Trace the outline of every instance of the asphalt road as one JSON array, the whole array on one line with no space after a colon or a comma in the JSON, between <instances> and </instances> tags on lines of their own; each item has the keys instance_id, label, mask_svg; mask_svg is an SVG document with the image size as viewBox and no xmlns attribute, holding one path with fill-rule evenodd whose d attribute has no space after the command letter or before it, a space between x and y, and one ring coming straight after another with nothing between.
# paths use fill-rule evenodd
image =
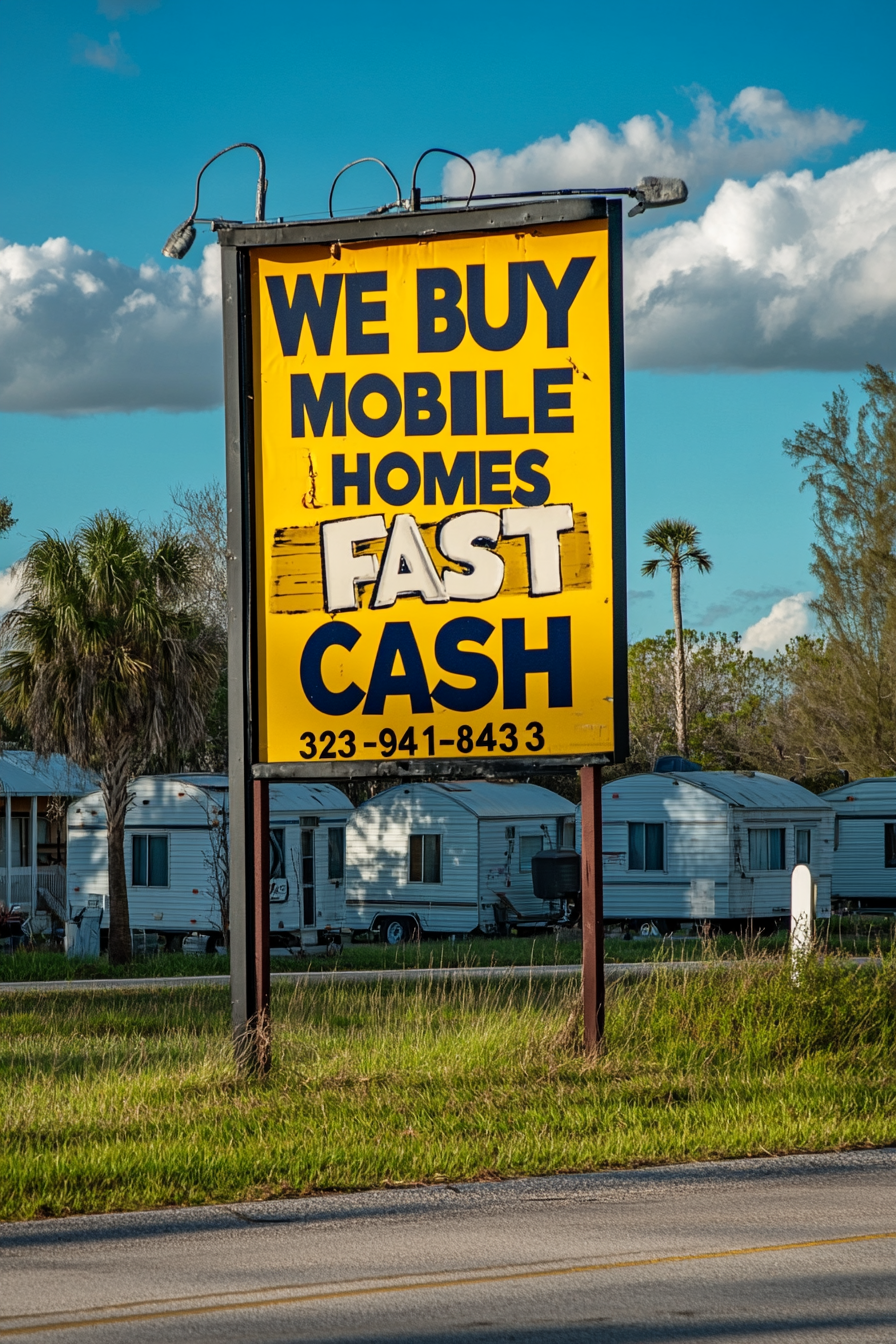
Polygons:
<instances>
[{"instance_id":1,"label":"asphalt road","mask_svg":"<svg viewBox=\"0 0 896 1344\"><path fill-rule=\"evenodd\" d=\"M587 1341L591 1344L640 1344L648 1342L896 1341L896 1149L875 1152L693 1165L640 1171L383 1191L355 1195L0 1225L0 1342L12 1340L144 1343L316 1341Z\"/></svg>"}]
</instances>

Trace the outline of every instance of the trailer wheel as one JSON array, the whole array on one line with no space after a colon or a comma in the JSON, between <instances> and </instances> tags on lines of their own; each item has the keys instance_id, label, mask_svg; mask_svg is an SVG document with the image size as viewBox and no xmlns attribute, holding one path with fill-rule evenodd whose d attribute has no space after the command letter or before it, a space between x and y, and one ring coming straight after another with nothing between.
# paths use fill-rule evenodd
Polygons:
<instances>
[{"instance_id":1,"label":"trailer wheel","mask_svg":"<svg viewBox=\"0 0 896 1344\"><path fill-rule=\"evenodd\" d=\"M378 928L383 942L390 946L395 946L411 940L416 934L416 925L414 921L397 917L387 917L379 922Z\"/></svg>"}]
</instances>

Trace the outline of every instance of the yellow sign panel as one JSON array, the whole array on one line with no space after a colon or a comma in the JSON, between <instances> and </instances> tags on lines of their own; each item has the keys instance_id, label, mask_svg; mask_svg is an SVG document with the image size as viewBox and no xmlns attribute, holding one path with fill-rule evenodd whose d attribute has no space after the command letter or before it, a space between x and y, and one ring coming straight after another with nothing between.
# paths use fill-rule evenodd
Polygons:
<instances>
[{"instance_id":1,"label":"yellow sign panel","mask_svg":"<svg viewBox=\"0 0 896 1344\"><path fill-rule=\"evenodd\" d=\"M553 757L614 751L610 272L608 220L592 219L527 230L252 250L259 762L362 762L409 759Z\"/></svg>"}]
</instances>

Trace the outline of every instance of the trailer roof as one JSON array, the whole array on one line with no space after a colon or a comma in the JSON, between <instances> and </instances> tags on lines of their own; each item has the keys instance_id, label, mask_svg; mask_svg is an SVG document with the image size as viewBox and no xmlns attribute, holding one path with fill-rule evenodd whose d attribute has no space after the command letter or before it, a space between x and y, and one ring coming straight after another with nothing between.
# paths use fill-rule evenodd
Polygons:
<instances>
[{"instance_id":1,"label":"trailer roof","mask_svg":"<svg viewBox=\"0 0 896 1344\"><path fill-rule=\"evenodd\" d=\"M537 785L525 783L503 783L475 780L416 783L409 782L378 794L368 802L374 803L399 789L409 791L413 790L442 798L448 797L466 810L481 818L543 818L547 816L575 815L575 807L573 803L552 791Z\"/></svg>"},{"instance_id":2,"label":"trailer roof","mask_svg":"<svg viewBox=\"0 0 896 1344\"><path fill-rule=\"evenodd\" d=\"M627 777L604 785L604 789L618 790L630 779L652 779L662 784L675 781L679 784L700 789L726 803L745 808L780 808L829 810L830 803L793 781L762 772L706 771L669 772Z\"/></svg>"},{"instance_id":3,"label":"trailer roof","mask_svg":"<svg viewBox=\"0 0 896 1344\"><path fill-rule=\"evenodd\" d=\"M321 782L284 781L270 784L270 805L280 811L287 810L307 813L353 809L353 805L347 795L333 785ZM217 791L223 791L229 788L228 775L192 773L166 776L166 778Z\"/></svg>"},{"instance_id":4,"label":"trailer roof","mask_svg":"<svg viewBox=\"0 0 896 1344\"><path fill-rule=\"evenodd\" d=\"M821 795L832 804L851 801L855 801L861 805L881 805L886 802L893 806L896 802L896 777L870 777L841 785Z\"/></svg>"}]
</instances>

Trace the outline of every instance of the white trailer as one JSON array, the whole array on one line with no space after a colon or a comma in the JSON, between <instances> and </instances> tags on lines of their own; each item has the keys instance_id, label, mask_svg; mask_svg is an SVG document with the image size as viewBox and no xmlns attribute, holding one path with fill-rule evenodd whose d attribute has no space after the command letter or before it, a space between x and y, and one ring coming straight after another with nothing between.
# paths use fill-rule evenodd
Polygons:
<instances>
[{"instance_id":1,"label":"white trailer","mask_svg":"<svg viewBox=\"0 0 896 1344\"><path fill-rule=\"evenodd\" d=\"M345 926L355 931L375 931L392 944L421 933L464 934L478 930L485 933L559 918L561 911L534 897L530 861L541 848L573 844L575 805L550 790L527 783L458 782L401 784L377 795L354 810L347 826Z\"/></svg>"},{"instance_id":2,"label":"white trailer","mask_svg":"<svg viewBox=\"0 0 896 1344\"><path fill-rule=\"evenodd\" d=\"M896 776L859 780L833 789L822 795L835 811L835 831L833 865L833 899L839 906L896 911Z\"/></svg>"},{"instance_id":3,"label":"white trailer","mask_svg":"<svg viewBox=\"0 0 896 1344\"><path fill-rule=\"evenodd\" d=\"M131 784L133 799L126 816L125 860L131 928L159 935L173 948L182 944L184 937L203 938L210 949L220 942L223 923L217 888L226 871L226 852L219 840L227 821L228 783L226 775L190 774L174 776L142 776ZM317 943L339 932L343 903L345 828L353 809L345 793L326 783L289 783L270 785L271 891L271 938L273 947ZM103 906L102 930L108 930L108 864L106 814L99 790L74 802L68 810L68 904L70 916L97 899Z\"/></svg>"},{"instance_id":4,"label":"white trailer","mask_svg":"<svg viewBox=\"0 0 896 1344\"><path fill-rule=\"evenodd\" d=\"M608 783L602 787L604 917L633 926L654 924L660 932L669 932L681 923L695 921L729 929L753 920L768 925L786 922L790 909L790 875L796 863L808 862L818 887L817 917L830 915L832 862L834 850L834 812L829 802L788 780L764 773L695 770L634 775ZM576 845L581 848L581 808L577 810Z\"/></svg>"}]
</instances>

